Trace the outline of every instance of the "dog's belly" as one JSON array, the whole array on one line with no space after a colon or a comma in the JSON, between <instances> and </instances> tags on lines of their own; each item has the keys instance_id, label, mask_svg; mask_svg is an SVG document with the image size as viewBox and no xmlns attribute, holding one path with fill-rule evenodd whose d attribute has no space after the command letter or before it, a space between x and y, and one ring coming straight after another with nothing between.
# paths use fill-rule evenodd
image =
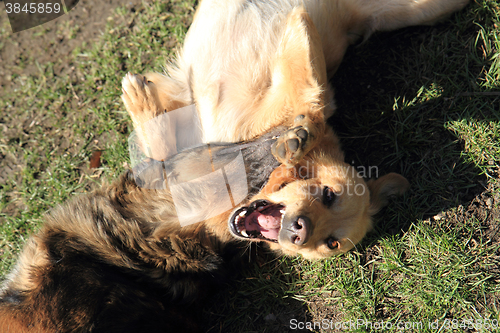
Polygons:
<instances>
[{"instance_id":1,"label":"dog's belly","mask_svg":"<svg viewBox=\"0 0 500 333\"><path fill-rule=\"evenodd\" d=\"M250 140L276 126L283 125L289 119L285 114L285 110L277 110L271 114L262 111L262 102L272 91L280 79L273 67L279 53L282 37L285 30L287 17L294 8L304 5L314 24L318 26L319 36L330 36L322 41L327 44L334 40L333 47L328 47L328 55L329 67L337 67L344 53L347 43L332 11L342 9L343 1L220 1L206 0L201 3L194 21L186 37L179 64L182 73L191 86L191 90L198 109L204 132L204 142L234 142Z\"/></svg>"}]
</instances>

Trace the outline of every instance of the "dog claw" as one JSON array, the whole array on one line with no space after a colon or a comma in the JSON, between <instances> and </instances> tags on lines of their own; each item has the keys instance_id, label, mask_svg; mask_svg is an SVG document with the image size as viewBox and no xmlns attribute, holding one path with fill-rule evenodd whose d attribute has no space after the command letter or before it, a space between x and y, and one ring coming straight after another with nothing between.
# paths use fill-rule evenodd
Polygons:
<instances>
[{"instance_id":1,"label":"dog claw","mask_svg":"<svg viewBox=\"0 0 500 333\"><path fill-rule=\"evenodd\" d=\"M304 120L305 116L306 115L301 115L303 114L299 115L294 119L294 122L299 122L303 120Z\"/></svg>"}]
</instances>

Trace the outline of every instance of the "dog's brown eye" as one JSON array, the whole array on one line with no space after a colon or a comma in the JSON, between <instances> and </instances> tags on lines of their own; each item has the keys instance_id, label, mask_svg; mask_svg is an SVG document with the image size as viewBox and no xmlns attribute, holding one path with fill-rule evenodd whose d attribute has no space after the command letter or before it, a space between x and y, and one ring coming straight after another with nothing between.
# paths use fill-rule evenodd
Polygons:
<instances>
[{"instance_id":1,"label":"dog's brown eye","mask_svg":"<svg viewBox=\"0 0 500 333\"><path fill-rule=\"evenodd\" d=\"M336 198L336 196L332 189L329 187L325 186L323 192L323 204L328 207L330 207L334 202Z\"/></svg>"},{"instance_id":2,"label":"dog's brown eye","mask_svg":"<svg viewBox=\"0 0 500 333\"><path fill-rule=\"evenodd\" d=\"M338 248L339 244L337 240L333 237L331 237L327 239L327 244L330 249L333 250L337 248Z\"/></svg>"}]
</instances>

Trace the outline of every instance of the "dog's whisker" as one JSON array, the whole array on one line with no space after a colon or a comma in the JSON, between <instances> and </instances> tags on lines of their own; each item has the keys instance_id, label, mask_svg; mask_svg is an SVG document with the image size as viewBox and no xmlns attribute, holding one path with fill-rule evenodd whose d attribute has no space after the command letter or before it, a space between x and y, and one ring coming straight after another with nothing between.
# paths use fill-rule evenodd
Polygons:
<instances>
[{"instance_id":1,"label":"dog's whisker","mask_svg":"<svg viewBox=\"0 0 500 333\"><path fill-rule=\"evenodd\" d=\"M249 253L248 254L248 262L251 263L252 261L252 250L251 252L252 243L248 243L246 247L245 252Z\"/></svg>"},{"instance_id":2,"label":"dog's whisker","mask_svg":"<svg viewBox=\"0 0 500 333\"><path fill-rule=\"evenodd\" d=\"M345 238L351 242L351 245L352 243L355 249L357 253L358 252L359 252L356 245L350 238L347 237Z\"/></svg>"},{"instance_id":3,"label":"dog's whisker","mask_svg":"<svg viewBox=\"0 0 500 333\"><path fill-rule=\"evenodd\" d=\"M311 207L314 203L314 202L318 200L318 198L311 196L309 196L308 199L309 203L309 207Z\"/></svg>"}]
</instances>

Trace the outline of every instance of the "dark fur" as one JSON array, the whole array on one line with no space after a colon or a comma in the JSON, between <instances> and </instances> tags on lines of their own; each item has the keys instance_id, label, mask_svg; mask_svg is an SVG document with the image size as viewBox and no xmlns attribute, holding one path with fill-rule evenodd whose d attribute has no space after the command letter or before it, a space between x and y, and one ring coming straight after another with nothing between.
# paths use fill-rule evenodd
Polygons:
<instances>
[{"instance_id":1,"label":"dark fur","mask_svg":"<svg viewBox=\"0 0 500 333\"><path fill-rule=\"evenodd\" d=\"M122 332L199 332L197 316L207 291L215 289L224 281L228 271L241 256L247 245L235 240L229 233L227 226L228 212L206 221L181 228L177 220L171 196L168 190L152 190L138 187L130 170L113 184L77 198L49 213L41 230L28 241L16 267L6 281L0 294L0 332ZM278 164L269 152L274 132L255 141L240 146L248 172L249 182L253 179L249 195L253 194L263 186L270 173ZM207 147L181 153L165 164L165 172L178 174L178 180L182 180L182 170L189 169ZM235 144L211 146L212 154L223 156L219 163L229 162L240 149ZM153 172L159 163L150 162L142 171Z\"/></svg>"}]
</instances>

